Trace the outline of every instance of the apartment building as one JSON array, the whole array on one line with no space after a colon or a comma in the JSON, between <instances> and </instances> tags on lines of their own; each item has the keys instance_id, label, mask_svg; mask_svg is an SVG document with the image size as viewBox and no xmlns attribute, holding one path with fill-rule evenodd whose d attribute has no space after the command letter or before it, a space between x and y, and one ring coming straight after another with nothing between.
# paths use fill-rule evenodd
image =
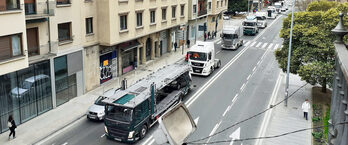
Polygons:
<instances>
[{"instance_id":1,"label":"apartment building","mask_svg":"<svg viewBox=\"0 0 348 145\"><path fill-rule=\"evenodd\" d=\"M146 64L161 56L174 50L173 45L175 41L179 46L183 44L186 37L186 26L188 18L188 7L187 0L116 0L112 1L108 0L0 0L0 26L5 29L0 29L0 133L8 130L7 121L9 114L14 116L16 123L20 124L25 122L97 87L111 79L128 73L140 65Z\"/></svg>"},{"instance_id":2,"label":"apartment building","mask_svg":"<svg viewBox=\"0 0 348 145\"><path fill-rule=\"evenodd\" d=\"M228 1L229 0L189 0L188 5L189 3L188 16L188 38L191 42L195 42L196 39L203 38L205 33L206 33L210 32L211 34L215 31L220 31L222 28L222 18L223 12L227 11Z\"/></svg>"}]
</instances>

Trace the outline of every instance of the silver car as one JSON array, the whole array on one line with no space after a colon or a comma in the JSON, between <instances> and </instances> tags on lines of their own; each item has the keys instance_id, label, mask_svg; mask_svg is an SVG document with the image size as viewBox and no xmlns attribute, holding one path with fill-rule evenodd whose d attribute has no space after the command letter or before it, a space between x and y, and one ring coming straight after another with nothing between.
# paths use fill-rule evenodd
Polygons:
<instances>
[{"instance_id":1,"label":"silver car","mask_svg":"<svg viewBox=\"0 0 348 145\"><path fill-rule=\"evenodd\" d=\"M109 97L113 95L119 89L113 89L113 88L105 92L103 96L100 96L95 100L94 104L89 107L87 112L86 115L88 119L95 120L103 120L105 115L105 103L101 102L107 97Z\"/></svg>"}]
</instances>

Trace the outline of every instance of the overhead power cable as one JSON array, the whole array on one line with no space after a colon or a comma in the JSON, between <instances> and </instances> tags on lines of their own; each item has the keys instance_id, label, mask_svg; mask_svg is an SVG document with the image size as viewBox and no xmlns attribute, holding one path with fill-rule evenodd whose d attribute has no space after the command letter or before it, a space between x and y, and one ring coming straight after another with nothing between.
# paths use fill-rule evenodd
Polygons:
<instances>
[{"instance_id":1,"label":"overhead power cable","mask_svg":"<svg viewBox=\"0 0 348 145\"><path fill-rule=\"evenodd\" d=\"M290 132L285 133L277 135L262 137L249 138L239 139L234 139L226 140L216 141L205 143L187 143L184 145L189 144L215 144L220 143L233 142L231 141L238 142L253 140L266 139L276 138L292 134L305 131L308 130L317 129L331 126L342 125L348 124L348 122L342 122L340 123L339 123L332 125L319 126L310 128L306 128L297 130Z\"/></svg>"},{"instance_id":2,"label":"overhead power cable","mask_svg":"<svg viewBox=\"0 0 348 145\"><path fill-rule=\"evenodd\" d=\"M286 100L290 98L298 91L308 84L309 83L307 83L303 85L296 90L292 93L286 98L279 102L274 105L270 105L269 108L266 109L248 118L234 124L220 131L206 137L199 139L191 141L185 142L188 144L192 144L196 142L198 142L204 140L205 140L219 134L226 131L227 130L235 126L252 119L263 114L264 113L279 105L285 101Z\"/></svg>"}]
</instances>

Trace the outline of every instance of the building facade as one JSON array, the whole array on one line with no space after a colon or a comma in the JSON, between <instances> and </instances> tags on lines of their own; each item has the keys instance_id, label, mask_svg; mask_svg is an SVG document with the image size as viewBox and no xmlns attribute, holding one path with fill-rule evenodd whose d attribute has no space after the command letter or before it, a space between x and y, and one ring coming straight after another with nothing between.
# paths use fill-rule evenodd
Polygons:
<instances>
[{"instance_id":1,"label":"building facade","mask_svg":"<svg viewBox=\"0 0 348 145\"><path fill-rule=\"evenodd\" d=\"M0 0L0 26L7 29L0 29L0 133L7 131L7 118L12 114L17 124L21 124L68 101L89 91L112 79L123 75L131 71L140 65L144 65L155 59L175 50L174 45L175 41L180 46L186 41L186 26L188 18L188 5L187 0L116 0L112 1L108 0Z\"/></svg>"},{"instance_id":2,"label":"building facade","mask_svg":"<svg viewBox=\"0 0 348 145\"><path fill-rule=\"evenodd\" d=\"M343 14L340 14L340 21L336 28L331 31L337 35L337 39L334 43L336 52L335 71L335 74L333 78L333 89L332 93L331 102L329 126L329 138L328 145L348 145L348 87L348 49L346 44L344 43L343 38L348 32L348 30L344 28L343 23ZM341 124L344 123L346 124Z\"/></svg>"},{"instance_id":3,"label":"building facade","mask_svg":"<svg viewBox=\"0 0 348 145\"><path fill-rule=\"evenodd\" d=\"M223 12L227 11L228 4L228 0L189 0L188 3L189 7L188 12L188 24L187 28L188 38L191 42L195 42L198 39L202 39L204 38L204 34L208 34L209 31L211 35L214 31L219 32L222 28L222 18Z\"/></svg>"}]
</instances>

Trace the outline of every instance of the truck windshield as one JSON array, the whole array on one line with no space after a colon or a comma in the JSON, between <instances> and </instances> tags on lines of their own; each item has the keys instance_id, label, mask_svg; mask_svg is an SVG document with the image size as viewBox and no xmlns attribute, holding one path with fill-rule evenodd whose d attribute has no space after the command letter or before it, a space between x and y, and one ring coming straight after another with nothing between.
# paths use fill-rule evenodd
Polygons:
<instances>
[{"instance_id":1,"label":"truck windshield","mask_svg":"<svg viewBox=\"0 0 348 145\"><path fill-rule=\"evenodd\" d=\"M223 38L226 39L233 39L237 38L237 34L223 34Z\"/></svg>"},{"instance_id":2,"label":"truck windshield","mask_svg":"<svg viewBox=\"0 0 348 145\"><path fill-rule=\"evenodd\" d=\"M273 7L277 8L281 8L281 7L280 3L279 5L276 5Z\"/></svg>"},{"instance_id":3,"label":"truck windshield","mask_svg":"<svg viewBox=\"0 0 348 145\"><path fill-rule=\"evenodd\" d=\"M107 118L120 121L127 122L131 122L132 120L132 114L133 110L132 109L123 107L110 105L106 105L106 111L105 109L106 114L106 118Z\"/></svg>"},{"instance_id":4,"label":"truck windshield","mask_svg":"<svg viewBox=\"0 0 348 145\"><path fill-rule=\"evenodd\" d=\"M244 26L255 26L255 23L253 22L246 22L245 21Z\"/></svg>"},{"instance_id":5,"label":"truck windshield","mask_svg":"<svg viewBox=\"0 0 348 145\"><path fill-rule=\"evenodd\" d=\"M257 18L257 20L265 20L265 17L260 16L255 18Z\"/></svg>"},{"instance_id":6,"label":"truck windshield","mask_svg":"<svg viewBox=\"0 0 348 145\"><path fill-rule=\"evenodd\" d=\"M198 52L189 52L189 58L192 60L206 61L207 59L207 54L206 53Z\"/></svg>"}]
</instances>

